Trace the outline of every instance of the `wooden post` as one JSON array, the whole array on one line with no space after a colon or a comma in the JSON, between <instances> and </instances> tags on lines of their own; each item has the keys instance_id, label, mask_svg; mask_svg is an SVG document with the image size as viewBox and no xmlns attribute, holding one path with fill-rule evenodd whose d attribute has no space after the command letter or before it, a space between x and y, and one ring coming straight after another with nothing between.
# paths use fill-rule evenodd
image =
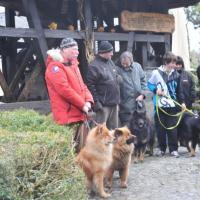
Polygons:
<instances>
[{"instance_id":1,"label":"wooden post","mask_svg":"<svg viewBox=\"0 0 200 200\"><path fill-rule=\"evenodd\" d=\"M93 45L94 41L93 41L92 24L92 16L90 0L85 0L84 3L84 17L85 39L84 43L85 47L83 51L82 49L82 56L81 60L85 60L85 61L81 67L82 68L81 71L83 75L87 73L87 70L88 62L90 62L93 57ZM84 76L83 78L85 78Z\"/></svg>"},{"instance_id":2,"label":"wooden post","mask_svg":"<svg viewBox=\"0 0 200 200\"><path fill-rule=\"evenodd\" d=\"M31 19L31 23L32 22L36 32L40 50L41 51L44 63L43 64L45 63L47 56L46 51L47 53L48 48L47 43L45 36L44 31L42 27L38 12L35 2L35 0L22 0L25 10L29 19L29 23Z\"/></svg>"},{"instance_id":3,"label":"wooden post","mask_svg":"<svg viewBox=\"0 0 200 200\"><path fill-rule=\"evenodd\" d=\"M10 85L9 86L10 90L14 92L15 89L17 85L21 74L24 70L26 66L26 64L28 61L28 60L32 54L33 52L33 47L29 47L22 61L22 62L18 68L18 70L13 79Z\"/></svg>"},{"instance_id":4,"label":"wooden post","mask_svg":"<svg viewBox=\"0 0 200 200\"><path fill-rule=\"evenodd\" d=\"M133 50L133 46L135 34L134 32L129 32L128 38L127 51L128 51L132 52Z\"/></svg>"},{"instance_id":5,"label":"wooden post","mask_svg":"<svg viewBox=\"0 0 200 200\"><path fill-rule=\"evenodd\" d=\"M165 52L172 50L171 49L170 35L171 34L165 34Z\"/></svg>"},{"instance_id":6,"label":"wooden post","mask_svg":"<svg viewBox=\"0 0 200 200\"><path fill-rule=\"evenodd\" d=\"M9 88L2 72L1 71L0 69L0 85L4 93L4 98L6 102L8 102L12 100L13 98L12 92L11 92Z\"/></svg>"},{"instance_id":7,"label":"wooden post","mask_svg":"<svg viewBox=\"0 0 200 200\"><path fill-rule=\"evenodd\" d=\"M143 64L142 65L144 70L147 66L147 62L148 64L147 57L147 43L146 42L142 44L142 56Z\"/></svg>"},{"instance_id":8,"label":"wooden post","mask_svg":"<svg viewBox=\"0 0 200 200\"><path fill-rule=\"evenodd\" d=\"M5 69L6 73L6 80L8 84L11 82L14 75L16 71L16 56L17 52L16 45L16 39L14 38L7 38L6 41L5 45L6 49L5 66L3 66L7 69ZM15 27L15 22L14 15L15 17L14 11L11 10L7 8L5 10L5 15L6 27Z\"/></svg>"}]
</instances>

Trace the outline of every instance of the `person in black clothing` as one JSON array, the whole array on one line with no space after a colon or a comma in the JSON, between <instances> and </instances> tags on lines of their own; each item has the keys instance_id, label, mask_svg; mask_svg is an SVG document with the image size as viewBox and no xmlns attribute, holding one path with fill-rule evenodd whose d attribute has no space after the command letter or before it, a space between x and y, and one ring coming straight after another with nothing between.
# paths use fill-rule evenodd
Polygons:
<instances>
[{"instance_id":1,"label":"person in black clothing","mask_svg":"<svg viewBox=\"0 0 200 200\"><path fill-rule=\"evenodd\" d=\"M191 73L190 73L183 68L185 68L183 59L179 56L177 56L176 66L176 70L178 71L180 75L179 81L179 101L182 105L185 104L185 105L188 109L192 109L192 104L195 100L196 96L195 87L195 83L192 77Z\"/></svg>"},{"instance_id":2,"label":"person in black clothing","mask_svg":"<svg viewBox=\"0 0 200 200\"><path fill-rule=\"evenodd\" d=\"M200 64L197 68L197 76L200 83Z\"/></svg>"},{"instance_id":3,"label":"person in black clothing","mask_svg":"<svg viewBox=\"0 0 200 200\"><path fill-rule=\"evenodd\" d=\"M119 82L121 79L117 72L116 66L111 59L113 55L113 48L112 44L107 41L102 41L99 45L98 50L98 54L95 58L90 64L88 68L87 79L87 85L94 98L94 106L93 108L96 113L96 122L101 123L106 122L106 124L109 129L113 129L118 127L118 114L119 110L118 106L120 102L120 95Z\"/></svg>"},{"instance_id":4,"label":"person in black clothing","mask_svg":"<svg viewBox=\"0 0 200 200\"><path fill-rule=\"evenodd\" d=\"M197 75L199 83L200 85L200 64L197 68L197 72L196 70L197 74Z\"/></svg>"}]
</instances>

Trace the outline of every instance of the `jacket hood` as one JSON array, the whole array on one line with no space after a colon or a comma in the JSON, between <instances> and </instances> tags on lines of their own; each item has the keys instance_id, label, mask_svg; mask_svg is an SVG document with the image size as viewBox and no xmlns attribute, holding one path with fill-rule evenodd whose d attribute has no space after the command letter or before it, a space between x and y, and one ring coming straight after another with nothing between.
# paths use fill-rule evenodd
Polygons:
<instances>
[{"instance_id":1,"label":"jacket hood","mask_svg":"<svg viewBox=\"0 0 200 200\"><path fill-rule=\"evenodd\" d=\"M52 61L64 62L62 61L64 60L60 52L60 49L50 49L52 50L48 50L47 53L48 56L46 65L47 65Z\"/></svg>"},{"instance_id":2,"label":"jacket hood","mask_svg":"<svg viewBox=\"0 0 200 200\"><path fill-rule=\"evenodd\" d=\"M161 71L166 73L166 69L164 65L161 65L158 69ZM169 74L170 75L176 70L172 69Z\"/></svg>"}]
</instances>

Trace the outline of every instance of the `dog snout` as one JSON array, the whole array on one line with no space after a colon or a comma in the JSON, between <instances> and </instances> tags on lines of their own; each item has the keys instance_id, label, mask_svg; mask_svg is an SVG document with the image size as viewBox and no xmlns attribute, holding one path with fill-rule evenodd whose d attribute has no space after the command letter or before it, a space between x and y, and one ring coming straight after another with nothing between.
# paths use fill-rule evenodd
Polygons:
<instances>
[{"instance_id":1,"label":"dog snout","mask_svg":"<svg viewBox=\"0 0 200 200\"><path fill-rule=\"evenodd\" d=\"M141 129L144 125L144 123L145 123L143 119L139 119L138 121L138 125Z\"/></svg>"},{"instance_id":2,"label":"dog snout","mask_svg":"<svg viewBox=\"0 0 200 200\"><path fill-rule=\"evenodd\" d=\"M136 138L136 137L137 136L133 135L129 137L130 138L126 140L126 142L128 145L135 142Z\"/></svg>"}]
</instances>

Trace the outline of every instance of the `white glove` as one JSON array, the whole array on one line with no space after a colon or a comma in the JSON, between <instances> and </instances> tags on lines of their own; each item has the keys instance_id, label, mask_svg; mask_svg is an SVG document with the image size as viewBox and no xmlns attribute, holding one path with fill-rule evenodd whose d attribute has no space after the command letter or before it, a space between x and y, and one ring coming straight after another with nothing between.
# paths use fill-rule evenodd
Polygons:
<instances>
[{"instance_id":1,"label":"white glove","mask_svg":"<svg viewBox=\"0 0 200 200\"><path fill-rule=\"evenodd\" d=\"M86 104L85 104L83 108L84 109L82 109L85 114L89 114L88 113L90 109Z\"/></svg>"},{"instance_id":2,"label":"white glove","mask_svg":"<svg viewBox=\"0 0 200 200\"><path fill-rule=\"evenodd\" d=\"M90 102L86 102L85 104L90 110L91 108L91 103Z\"/></svg>"}]
</instances>

